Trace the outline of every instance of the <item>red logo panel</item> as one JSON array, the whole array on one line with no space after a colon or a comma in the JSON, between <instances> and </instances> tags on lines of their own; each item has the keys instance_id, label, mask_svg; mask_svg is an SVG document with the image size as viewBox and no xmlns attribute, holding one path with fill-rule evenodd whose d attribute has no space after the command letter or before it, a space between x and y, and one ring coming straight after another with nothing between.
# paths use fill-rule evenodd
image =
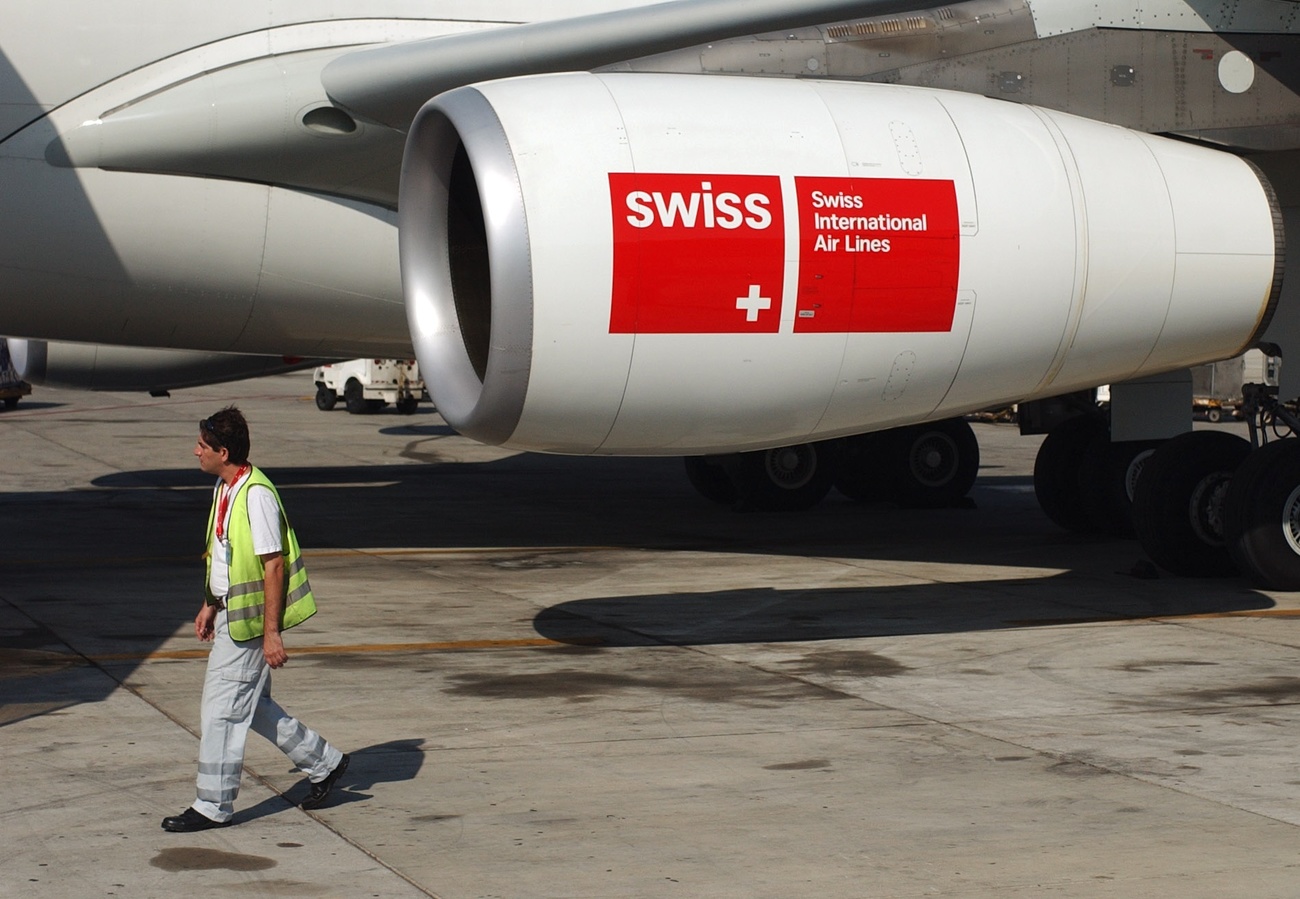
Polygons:
<instances>
[{"instance_id":1,"label":"red logo panel","mask_svg":"<svg viewBox=\"0 0 1300 899\"><path fill-rule=\"evenodd\" d=\"M776 333L781 315L785 241L780 179L776 176L610 173L609 181L613 220L613 278L610 333Z\"/></svg>"},{"instance_id":2,"label":"red logo panel","mask_svg":"<svg viewBox=\"0 0 1300 899\"><path fill-rule=\"evenodd\" d=\"M954 182L918 179L795 177L800 229L800 257L795 332L943 332L951 330L956 301L960 247L958 218Z\"/></svg>"}]
</instances>

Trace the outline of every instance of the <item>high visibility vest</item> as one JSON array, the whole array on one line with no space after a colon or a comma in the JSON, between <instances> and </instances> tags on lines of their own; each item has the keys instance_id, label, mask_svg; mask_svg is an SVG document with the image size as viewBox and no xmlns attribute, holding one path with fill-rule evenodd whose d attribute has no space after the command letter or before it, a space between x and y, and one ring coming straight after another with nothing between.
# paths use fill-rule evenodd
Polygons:
<instances>
[{"instance_id":1,"label":"high visibility vest","mask_svg":"<svg viewBox=\"0 0 1300 899\"><path fill-rule=\"evenodd\" d=\"M248 487L259 485L270 489L279 508L282 551L285 561L286 579L282 630L295 626L315 614L316 607L299 545L275 487L259 469L253 467L248 477L235 495L229 517L229 529L226 536L231 546L229 573L230 588L226 598L227 617L230 636L237 641L247 641L261 636L264 631L265 597L265 566L255 551L247 508ZM211 561L210 550L218 504L215 494L207 529L208 552L206 558L205 594L210 603L216 600L210 592Z\"/></svg>"}]
</instances>

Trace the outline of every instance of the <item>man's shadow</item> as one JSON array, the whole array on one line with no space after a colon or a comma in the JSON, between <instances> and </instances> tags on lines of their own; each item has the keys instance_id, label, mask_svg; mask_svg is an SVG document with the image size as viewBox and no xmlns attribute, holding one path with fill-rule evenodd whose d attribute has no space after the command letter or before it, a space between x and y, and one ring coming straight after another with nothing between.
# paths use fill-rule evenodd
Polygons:
<instances>
[{"instance_id":1,"label":"man's shadow","mask_svg":"<svg viewBox=\"0 0 1300 899\"><path fill-rule=\"evenodd\" d=\"M336 784L324 807L329 808L373 798L370 791L375 784L414 780L424 762L423 739L405 739L391 741L352 751L348 769ZM272 796L247 809L236 812L235 819L239 824L285 811L286 806L295 807L305 798L310 788L309 780L304 779L283 795Z\"/></svg>"}]
</instances>

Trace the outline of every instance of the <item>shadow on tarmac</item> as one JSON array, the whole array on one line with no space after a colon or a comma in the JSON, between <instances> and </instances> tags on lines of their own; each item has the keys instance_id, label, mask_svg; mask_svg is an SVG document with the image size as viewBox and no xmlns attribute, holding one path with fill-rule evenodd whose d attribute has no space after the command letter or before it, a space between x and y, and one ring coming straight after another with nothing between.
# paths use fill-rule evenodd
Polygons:
<instances>
[{"instance_id":1,"label":"shadow on tarmac","mask_svg":"<svg viewBox=\"0 0 1300 899\"><path fill-rule=\"evenodd\" d=\"M896 634L963 632L1073 621L1136 619L1269 608L1274 603L1239 580L1213 582L1210 588L1173 578L1142 582L1110 579L1142 558L1135 541L1107 542L1068 534L1052 526L1036 506L1029 477L982 473L969 509L913 510L855 504L835 494L809 512L783 515L738 512L709 503L690 489L679 459L579 458L521 454L490 462L461 462L429 453L430 464L268 468L306 550L519 548L518 569L547 566L543 553L597 547L829 558L884 565L910 562L981 566L976 582L964 581L959 592L938 575L923 585L839 590L773 590L756 567L753 582L725 591L576 599L547 608L534 618L537 634L562 642L611 646L824 640ZM69 657L82 666L93 660L110 677L63 676L54 696L43 695L56 685L24 666L0 666L0 724L63 705L100 699L128 679L140 661L193 619L203 567L200 558L213 481L191 467L128 471L96 478L88 490L0 494L0 515L24 524L0 549L1 597L20 597L19 604L0 602L0 658L21 652ZM987 569L1000 566L1052 570L1042 578L1000 580Z\"/></svg>"},{"instance_id":2,"label":"shadow on tarmac","mask_svg":"<svg viewBox=\"0 0 1300 899\"><path fill-rule=\"evenodd\" d=\"M378 783L389 783L414 780L423 766L425 755L423 738L393 740L349 751L351 760L347 770L329 796L328 805L334 806L360 802L373 798L369 791ZM253 806L236 813L237 824L283 812L298 805L306 796L309 789L309 780L305 779L282 796L271 796Z\"/></svg>"},{"instance_id":3,"label":"shadow on tarmac","mask_svg":"<svg viewBox=\"0 0 1300 899\"><path fill-rule=\"evenodd\" d=\"M745 589L729 591L628 596L577 600L551 606L535 616L534 627L540 635L565 644L615 647L658 645L679 646L833 640L848 638L955 633L1014 628L1228 613L1271 608L1275 603L1255 593L1227 591L1206 595L1167 591L1135 594L1090 592L1082 595L1068 573L1054 577L1013 581L963 582L959 594L941 583L888 588L812 590Z\"/></svg>"}]
</instances>

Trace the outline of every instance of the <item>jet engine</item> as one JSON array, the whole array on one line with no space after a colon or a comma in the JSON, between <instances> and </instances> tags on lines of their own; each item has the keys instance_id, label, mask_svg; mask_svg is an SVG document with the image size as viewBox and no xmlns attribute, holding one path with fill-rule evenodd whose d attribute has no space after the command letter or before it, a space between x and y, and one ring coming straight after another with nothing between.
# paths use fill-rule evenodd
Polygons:
<instances>
[{"instance_id":1,"label":"jet engine","mask_svg":"<svg viewBox=\"0 0 1300 899\"><path fill-rule=\"evenodd\" d=\"M276 374L310 367L320 361L289 357L247 355L180 350L126 347L8 338L10 353L19 376L35 384L86 390L160 392L173 389L219 383Z\"/></svg>"},{"instance_id":2,"label":"jet engine","mask_svg":"<svg viewBox=\"0 0 1300 899\"><path fill-rule=\"evenodd\" d=\"M427 103L413 124L402 168L399 237L407 315L420 364L440 411L455 428L478 440L526 449L572 453L669 454L717 453L804 443L935 419L1234 356L1257 341L1278 300L1283 258L1280 218L1270 186L1251 165L1231 155L1054 112L960 93L876 84L616 73L542 76L486 83L447 92Z\"/></svg>"}]
</instances>

